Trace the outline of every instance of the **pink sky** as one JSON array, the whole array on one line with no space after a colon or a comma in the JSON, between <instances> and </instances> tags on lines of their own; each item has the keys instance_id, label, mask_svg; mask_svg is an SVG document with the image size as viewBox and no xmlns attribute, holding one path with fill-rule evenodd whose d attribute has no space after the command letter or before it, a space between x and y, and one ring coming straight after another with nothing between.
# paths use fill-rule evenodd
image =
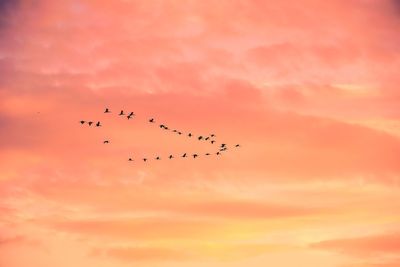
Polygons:
<instances>
[{"instance_id":1,"label":"pink sky","mask_svg":"<svg viewBox=\"0 0 400 267\"><path fill-rule=\"evenodd\" d=\"M124 0L106 1L85 0L51 1L0 1L0 266L15 267L90 266L103 267L152 266L227 267L257 266L310 267L400 267L400 92L397 87L400 82L400 3L394 0L264 1L257 0L155 1ZM181 131L198 135L216 134L218 142L243 145L238 149L229 149L224 155L205 157L204 152L215 152L215 146L161 130L146 121L151 117ZM180 155L185 152L203 154L197 159L165 159L169 154ZM79 125L81 119L102 121L104 127L96 128ZM129 121L116 115L122 109L135 112L138 116ZM139 162L141 157L153 158L160 154L162 161ZM104 107L110 108L113 113L103 114ZM112 142L108 145L101 144L106 137Z\"/></svg>"}]
</instances>

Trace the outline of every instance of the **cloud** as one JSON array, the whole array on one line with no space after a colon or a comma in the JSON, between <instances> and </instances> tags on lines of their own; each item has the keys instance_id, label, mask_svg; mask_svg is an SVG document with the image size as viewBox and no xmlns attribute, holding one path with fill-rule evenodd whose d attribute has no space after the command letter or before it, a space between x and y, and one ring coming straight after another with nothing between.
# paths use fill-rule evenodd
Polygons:
<instances>
[{"instance_id":1,"label":"cloud","mask_svg":"<svg viewBox=\"0 0 400 267\"><path fill-rule=\"evenodd\" d=\"M293 249L293 247L284 245L260 244L235 244L213 243L214 244L189 245L173 249L165 247L149 246L137 247L131 246L127 246L103 248L93 248L89 256L98 257L107 257L130 263L133 262L167 262L171 261L180 262L190 262L201 260L211 260L228 261L233 262L239 260L243 260L257 256L289 248Z\"/></svg>"},{"instance_id":2,"label":"cloud","mask_svg":"<svg viewBox=\"0 0 400 267\"><path fill-rule=\"evenodd\" d=\"M101 236L115 238L125 240L150 240L181 239L204 238L211 235L217 235L224 228L220 223L212 222L197 221L189 219L159 218L152 218L148 219L138 218L136 219L128 219L114 220L112 219L98 220L62 221L58 222L53 222L49 225L60 231L82 234L85 236Z\"/></svg>"},{"instance_id":3,"label":"cloud","mask_svg":"<svg viewBox=\"0 0 400 267\"><path fill-rule=\"evenodd\" d=\"M101 249L95 249L91 252L91 256L97 257L104 256L118 259L124 261L132 262L151 261L163 261L161 262L170 261L178 261L187 260L191 258L189 255L185 255L185 252L177 250L165 248L161 248L149 247L151 248L143 247L115 247L117 248Z\"/></svg>"},{"instance_id":4,"label":"cloud","mask_svg":"<svg viewBox=\"0 0 400 267\"><path fill-rule=\"evenodd\" d=\"M397 255L400 251L400 234L395 232L396 233L389 233L380 235L350 238L323 241L312 245L312 247L322 249L332 250L352 255L363 257L378 257L389 254Z\"/></svg>"},{"instance_id":5,"label":"cloud","mask_svg":"<svg viewBox=\"0 0 400 267\"><path fill-rule=\"evenodd\" d=\"M22 236L15 236L13 237L4 237L0 238L0 246L10 245L11 244L20 243L20 242L25 240L26 239Z\"/></svg>"},{"instance_id":6,"label":"cloud","mask_svg":"<svg viewBox=\"0 0 400 267\"><path fill-rule=\"evenodd\" d=\"M65 241L81 253L101 239L105 246L98 249L98 254L127 261L138 259L146 263L153 256L160 261L191 258L191 253L179 255L195 239L204 245L216 240L265 243L264 237L278 228L294 230L281 235L292 244L304 239L302 230L311 222L319 229L332 226L331 241L316 243L315 248L359 254L368 251L380 254L396 253L396 240L388 236L347 239L340 226L349 221L363 225L387 228L373 222L391 221L396 210L400 147L399 137L384 131L380 123L399 120L399 22L394 1L270 1L136 1L44 1L0 1L0 194L1 224L12 224L29 238L32 234L50 231L60 242L43 241L65 258ZM150 117L173 128L199 135L216 134L218 142L243 145L219 158L201 156L195 160L178 159L144 163L139 159L172 154L215 152L215 147L161 131L147 122ZM237 254L261 255L266 247L222 246L193 259L233 257ZM121 109L134 111L138 117L131 121L114 116ZM82 127L78 122L82 120L102 120L103 128ZM177 241L168 247L156 243L161 240ZM68 257L79 262L81 257L69 251ZM329 192L330 183L338 183L342 186ZM102 112L108 106L113 112L109 118ZM381 187L393 189L390 198L386 193ZM107 265L102 258L92 266ZM106 138L112 140L109 147L101 143ZM76 236L81 239L75 243L69 239ZM375 220L363 223L364 216ZM127 162L128 156L136 160L131 164ZM301 257L293 257L299 266ZM29 264L41 262L38 257ZM335 241L335 235L345 237ZM245 263L250 266L266 265Z\"/></svg>"}]
</instances>

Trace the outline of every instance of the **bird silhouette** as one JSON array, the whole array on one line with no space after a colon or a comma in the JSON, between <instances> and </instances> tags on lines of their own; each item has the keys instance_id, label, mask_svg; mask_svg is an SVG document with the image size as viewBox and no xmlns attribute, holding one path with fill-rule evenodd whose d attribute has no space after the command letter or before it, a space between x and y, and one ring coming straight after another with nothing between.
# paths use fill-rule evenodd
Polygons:
<instances>
[{"instance_id":1,"label":"bird silhouette","mask_svg":"<svg viewBox=\"0 0 400 267\"><path fill-rule=\"evenodd\" d=\"M223 143L222 145L221 143L221 147L225 147L227 145Z\"/></svg>"},{"instance_id":2,"label":"bird silhouette","mask_svg":"<svg viewBox=\"0 0 400 267\"><path fill-rule=\"evenodd\" d=\"M211 140L211 144L214 144L215 142L215 140Z\"/></svg>"},{"instance_id":3,"label":"bird silhouette","mask_svg":"<svg viewBox=\"0 0 400 267\"><path fill-rule=\"evenodd\" d=\"M90 126L94 123L91 121L89 121L88 124Z\"/></svg>"},{"instance_id":4,"label":"bird silhouette","mask_svg":"<svg viewBox=\"0 0 400 267\"><path fill-rule=\"evenodd\" d=\"M205 139L206 141L209 140L210 137L206 137Z\"/></svg>"},{"instance_id":5,"label":"bird silhouette","mask_svg":"<svg viewBox=\"0 0 400 267\"><path fill-rule=\"evenodd\" d=\"M101 122L99 120L96 124L96 128L97 127L103 126L99 123Z\"/></svg>"},{"instance_id":6,"label":"bird silhouette","mask_svg":"<svg viewBox=\"0 0 400 267\"><path fill-rule=\"evenodd\" d=\"M178 132L179 135L183 134L181 133L183 132Z\"/></svg>"},{"instance_id":7,"label":"bird silhouette","mask_svg":"<svg viewBox=\"0 0 400 267\"><path fill-rule=\"evenodd\" d=\"M108 144L109 142L110 141L106 140L102 142L105 144Z\"/></svg>"},{"instance_id":8,"label":"bird silhouette","mask_svg":"<svg viewBox=\"0 0 400 267\"><path fill-rule=\"evenodd\" d=\"M207 156L208 156L211 154L209 153L204 154Z\"/></svg>"},{"instance_id":9,"label":"bird silhouette","mask_svg":"<svg viewBox=\"0 0 400 267\"><path fill-rule=\"evenodd\" d=\"M133 159L131 158L129 158L128 161L133 161Z\"/></svg>"},{"instance_id":10,"label":"bird silhouette","mask_svg":"<svg viewBox=\"0 0 400 267\"><path fill-rule=\"evenodd\" d=\"M148 121L151 123L154 123L154 121L155 123L154 118L152 118Z\"/></svg>"},{"instance_id":11,"label":"bird silhouette","mask_svg":"<svg viewBox=\"0 0 400 267\"><path fill-rule=\"evenodd\" d=\"M186 157L187 154L185 152L182 156L182 157Z\"/></svg>"},{"instance_id":12,"label":"bird silhouette","mask_svg":"<svg viewBox=\"0 0 400 267\"><path fill-rule=\"evenodd\" d=\"M158 155L156 158L156 160L160 160L161 159Z\"/></svg>"},{"instance_id":13,"label":"bird silhouette","mask_svg":"<svg viewBox=\"0 0 400 267\"><path fill-rule=\"evenodd\" d=\"M188 136L191 137L192 135L193 134L189 133Z\"/></svg>"},{"instance_id":14,"label":"bird silhouette","mask_svg":"<svg viewBox=\"0 0 400 267\"><path fill-rule=\"evenodd\" d=\"M216 155L220 155L220 152L217 152Z\"/></svg>"},{"instance_id":15,"label":"bird silhouette","mask_svg":"<svg viewBox=\"0 0 400 267\"><path fill-rule=\"evenodd\" d=\"M125 115L122 109L121 112L119 114L120 116Z\"/></svg>"},{"instance_id":16,"label":"bird silhouette","mask_svg":"<svg viewBox=\"0 0 400 267\"><path fill-rule=\"evenodd\" d=\"M165 128L165 125L162 124L158 127L162 128Z\"/></svg>"},{"instance_id":17,"label":"bird silhouette","mask_svg":"<svg viewBox=\"0 0 400 267\"><path fill-rule=\"evenodd\" d=\"M215 134L212 134L209 136L214 137L215 137Z\"/></svg>"},{"instance_id":18,"label":"bird silhouette","mask_svg":"<svg viewBox=\"0 0 400 267\"><path fill-rule=\"evenodd\" d=\"M134 115L132 111L127 117L128 120L132 118Z\"/></svg>"},{"instance_id":19,"label":"bird silhouette","mask_svg":"<svg viewBox=\"0 0 400 267\"><path fill-rule=\"evenodd\" d=\"M223 148L221 148L220 151L224 151L228 149L225 147Z\"/></svg>"},{"instance_id":20,"label":"bird silhouette","mask_svg":"<svg viewBox=\"0 0 400 267\"><path fill-rule=\"evenodd\" d=\"M202 140L203 138L203 136L199 136L198 139L198 140Z\"/></svg>"},{"instance_id":21,"label":"bird silhouette","mask_svg":"<svg viewBox=\"0 0 400 267\"><path fill-rule=\"evenodd\" d=\"M84 124L86 122L82 120L82 121L79 122L82 124Z\"/></svg>"},{"instance_id":22,"label":"bird silhouette","mask_svg":"<svg viewBox=\"0 0 400 267\"><path fill-rule=\"evenodd\" d=\"M240 147L240 145L238 144L236 144L235 147Z\"/></svg>"},{"instance_id":23,"label":"bird silhouette","mask_svg":"<svg viewBox=\"0 0 400 267\"><path fill-rule=\"evenodd\" d=\"M176 128L175 130L174 128L173 132L177 132Z\"/></svg>"},{"instance_id":24,"label":"bird silhouette","mask_svg":"<svg viewBox=\"0 0 400 267\"><path fill-rule=\"evenodd\" d=\"M173 157L173 155L171 155L170 154L169 159L172 159Z\"/></svg>"},{"instance_id":25,"label":"bird silhouette","mask_svg":"<svg viewBox=\"0 0 400 267\"><path fill-rule=\"evenodd\" d=\"M169 130L169 128L165 126L164 128L165 130Z\"/></svg>"},{"instance_id":26,"label":"bird silhouette","mask_svg":"<svg viewBox=\"0 0 400 267\"><path fill-rule=\"evenodd\" d=\"M146 162L147 160L147 158L143 158L143 161Z\"/></svg>"},{"instance_id":27,"label":"bird silhouette","mask_svg":"<svg viewBox=\"0 0 400 267\"><path fill-rule=\"evenodd\" d=\"M195 158L199 156L197 154L193 154L193 158Z\"/></svg>"},{"instance_id":28,"label":"bird silhouette","mask_svg":"<svg viewBox=\"0 0 400 267\"><path fill-rule=\"evenodd\" d=\"M110 113L110 111L107 107L104 112L105 113Z\"/></svg>"}]
</instances>

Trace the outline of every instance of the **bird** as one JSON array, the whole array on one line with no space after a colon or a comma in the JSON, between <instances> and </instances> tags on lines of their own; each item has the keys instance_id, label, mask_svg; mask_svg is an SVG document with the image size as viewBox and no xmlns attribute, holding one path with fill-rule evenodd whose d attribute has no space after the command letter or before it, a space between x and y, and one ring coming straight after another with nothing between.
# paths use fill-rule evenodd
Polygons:
<instances>
[{"instance_id":1,"label":"bird","mask_svg":"<svg viewBox=\"0 0 400 267\"><path fill-rule=\"evenodd\" d=\"M217 152L216 155L220 155L220 152Z\"/></svg>"},{"instance_id":2,"label":"bird","mask_svg":"<svg viewBox=\"0 0 400 267\"><path fill-rule=\"evenodd\" d=\"M185 152L182 156L182 157L186 157L187 154Z\"/></svg>"},{"instance_id":3,"label":"bird","mask_svg":"<svg viewBox=\"0 0 400 267\"><path fill-rule=\"evenodd\" d=\"M172 159L173 157L173 155L171 155L170 154L169 159Z\"/></svg>"},{"instance_id":4,"label":"bird","mask_svg":"<svg viewBox=\"0 0 400 267\"><path fill-rule=\"evenodd\" d=\"M174 128L173 132L177 132L176 128L175 130Z\"/></svg>"},{"instance_id":5,"label":"bird","mask_svg":"<svg viewBox=\"0 0 400 267\"><path fill-rule=\"evenodd\" d=\"M147 158L143 158L143 161L146 162L147 160Z\"/></svg>"},{"instance_id":6,"label":"bird","mask_svg":"<svg viewBox=\"0 0 400 267\"><path fill-rule=\"evenodd\" d=\"M108 144L109 142L110 141L106 140L102 142L105 144Z\"/></svg>"},{"instance_id":7,"label":"bird","mask_svg":"<svg viewBox=\"0 0 400 267\"><path fill-rule=\"evenodd\" d=\"M164 128L165 130L169 130L169 128L165 126Z\"/></svg>"},{"instance_id":8,"label":"bird","mask_svg":"<svg viewBox=\"0 0 400 267\"><path fill-rule=\"evenodd\" d=\"M107 107L104 112L105 113L110 113L109 109Z\"/></svg>"},{"instance_id":9,"label":"bird","mask_svg":"<svg viewBox=\"0 0 400 267\"><path fill-rule=\"evenodd\" d=\"M131 113L127 116L128 120L132 118L134 115L134 113L133 112L129 112Z\"/></svg>"},{"instance_id":10,"label":"bird","mask_svg":"<svg viewBox=\"0 0 400 267\"><path fill-rule=\"evenodd\" d=\"M215 142L215 140L211 140L211 144L214 144Z\"/></svg>"},{"instance_id":11,"label":"bird","mask_svg":"<svg viewBox=\"0 0 400 267\"><path fill-rule=\"evenodd\" d=\"M165 125L162 124L158 127L162 128L165 128Z\"/></svg>"},{"instance_id":12,"label":"bird","mask_svg":"<svg viewBox=\"0 0 400 267\"><path fill-rule=\"evenodd\" d=\"M131 158L129 158L128 161L133 161L133 159Z\"/></svg>"},{"instance_id":13,"label":"bird","mask_svg":"<svg viewBox=\"0 0 400 267\"><path fill-rule=\"evenodd\" d=\"M227 145L223 143L222 145L221 143L221 147L225 147Z\"/></svg>"},{"instance_id":14,"label":"bird","mask_svg":"<svg viewBox=\"0 0 400 267\"><path fill-rule=\"evenodd\" d=\"M86 122L82 120L82 121L79 122L82 124L84 124Z\"/></svg>"},{"instance_id":15,"label":"bird","mask_svg":"<svg viewBox=\"0 0 400 267\"><path fill-rule=\"evenodd\" d=\"M207 156L208 156L211 154L209 153L204 154Z\"/></svg>"},{"instance_id":16,"label":"bird","mask_svg":"<svg viewBox=\"0 0 400 267\"><path fill-rule=\"evenodd\" d=\"M151 123L154 123L154 118L152 118L148 121Z\"/></svg>"},{"instance_id":17,"label":"bird","mask_svg":"<svg viewBox=\"0 0 400 267\"><path fill-rule=\"evenodd\" d=\"M192 135L193 134L189 133L188 136L191 137Z\"/></svg>"},{"instance_id":18,"label":"bird","mask_svg":"<svg viewBox=\"0 0 400 267\"><path fill-rule=\"evenodd\" d=\"M238 144L236 144L235 147L240 147L240 145Z\"/></svg>"},{"instance_id":19,"label":"bird","mask_svg":"<svg viewBox=\"0 0 400 267\"><path fill-rule=\"evenodd\" d=\"M212 134L209 136L214 137L215 137L215 134Z\"/></svg>"},{"instance_id":20,"label":"bird","mask_svg":"<svg viewBox=\"0 0 400 267\"><path fill-rule=\"evenodd\" d=\"M97 127L103 126L99 123L101 122L99 120L96 124L96 128Z\"/></svg>"},{"instance_id":21,"label":"bird","mask_svg":"<svg viewBox=\"0 0 400 267\"><path fill-rule=\"evenodd\" d=\"M195 158L199 156L197 154L193 154L193 158Z\"/></svg>"},{"instance_id":22,"label":"bird","mask_svg":"<svg viewBox=\"0 0 400 267\"><path fill-rule=\"evenodd\" d=\"M198 139L198 140L202 140L203 138L203 136L199 136Z\"/></svg>"},{"instance_id":23,"label":"bird","mask_svg":"<svg viewBox=\"0 0 400 267\"><path fill-rule=\"evenodd\" d=\"M209 140L210 137L206 137L205 139L206 141Z\"/></svg>"},{"instance_id":24,"label":"bird","mask_svg":"<svg viewBox=\"0 0 400 267\"><path fill-rule=\"evenodd\" d=\"M178 132L179 135L183 134L181 133L183 132Z\"/></svg>"},{"instance_id":25,"label":"bird","mask_svg":"<svg viewBox=\"0 0 400 267\"><path fill-rule=\"evenodd\" d=\"M121 112L119 114L120 116L125 115L122 109Z\"/></svg>"},{"instance_id":26,"label":"bird","mask_svg":"<svg viewBox=\"0 0 400 267\"><path fill-rule=\"evenodd\" d=\"M157 155L156 160L160 160L160 157L158 156Z\"/></svg>"},{"instance_id":27,"label":"bird","mask_svg":"<svg viewBox=\"0 0 400 267\"><path fill-rule=\"evenodd\" d=\"M94 123L91 121L89 121L88 124L90 126Z\"/></svg>"},{"instance_id":28,"label":"bird","mask_svg":"<svg viewBox=\"0 0 400 267\"><path fill-rule=\"evenodd\" d=\"M221 148L220 151L224 151L228 148L225 147L223 148Z\"/></svg>"}]
</instances>

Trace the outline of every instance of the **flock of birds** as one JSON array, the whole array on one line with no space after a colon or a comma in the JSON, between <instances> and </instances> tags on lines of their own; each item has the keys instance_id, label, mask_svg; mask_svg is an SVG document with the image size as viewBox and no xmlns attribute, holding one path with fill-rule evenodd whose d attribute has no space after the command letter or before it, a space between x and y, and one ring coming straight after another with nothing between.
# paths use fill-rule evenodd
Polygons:
<instances>
[{"instance_id":1,"label":"flock of birds","mask_svg":"<svg viewBox=\"0 0 400 267\"><path fill-rule=\"evenodd\" d=\"M212 134L205 136L201 135L196 137L191 133L186 133L187 137L191 137L195 138L200 141L207 141L213 144L217 144L215 139L216 135ZM216 155L220 155L229 148L226 143L222 143L218 145L218 151L211 153L206 153L203 155L207 156ZM86 124L90 126L94 125L94 127L101 127L102 125L100 121L94 122L96 121L88 121L83 120L79 121L82 125ZM164 130L169 130L179 135L184 135L184 133L175 129L171 130L169 127L164 124L160 124L158 127ZM135 115L134 112L125 113L122 109L118 115L119 116L126 116L128 120L132 119ZM184 158L192 156L195 159L201 155L195 153L191 155L185 153L176 157ZM151 118L147 121L150 123L155 124L156 122L154 118ZM110 108L105 108L104 113L111 113ZM111 142L108 140L104 140L102 144L108 144ZM153 160L161 160L161 156L156 156ZM168 159L172 159L176 156L172 155L168 155ZM241 144L237 144L233 146L238 149ZM150 159L148 158L142 158L143 161L146 162ZM134 158L128 158L128 161L134 161Z\"/></svg>"}]
</instances>

